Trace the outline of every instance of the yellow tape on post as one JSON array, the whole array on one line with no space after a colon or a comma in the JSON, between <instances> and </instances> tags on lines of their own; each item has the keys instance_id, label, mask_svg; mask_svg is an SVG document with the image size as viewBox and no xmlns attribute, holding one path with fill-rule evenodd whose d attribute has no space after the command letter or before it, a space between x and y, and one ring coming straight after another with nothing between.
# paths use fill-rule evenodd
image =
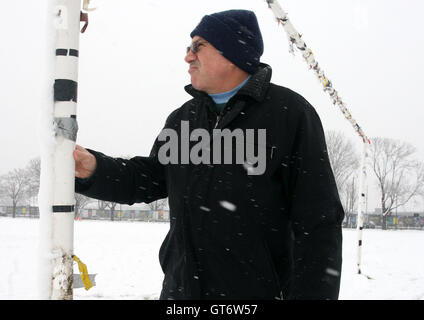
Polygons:
<instances>
[{"instance_id":1,"label":"yellow tape on post","mask_svg":"<svg viewBox=\"0 0 424 320\"><path fill-rule=\"evenodd\" d=\"M89 277L86 265L80 260L77 256L73 255L73 259L78 263L79 273L80 271L81 278L86 290L89 290L93 285Z\"/></svg>"}]
</instances>

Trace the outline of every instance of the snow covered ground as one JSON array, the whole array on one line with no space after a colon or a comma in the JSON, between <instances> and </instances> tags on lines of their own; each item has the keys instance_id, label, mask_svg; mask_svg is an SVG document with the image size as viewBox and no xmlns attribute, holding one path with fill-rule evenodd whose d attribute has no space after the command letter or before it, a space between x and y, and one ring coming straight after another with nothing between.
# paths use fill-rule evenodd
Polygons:
<instances>
[{"instance_id":1,"label":"snow covered ground","mask_svg":"<svg viewBox=\"0 0 424 320\"><path fill-rule=\"evenodd\" d=\"M90 299L157 299L161 290L162 273L158 260L159 247L169 228L167 223L88 221L75 221L75 254L87 265L89 274L96 274L96 286L87 291L83 288L74 289L74 300ZM386 300L424 300L424 231L386 231L365 229L363 236L363 272L373 278L373 281L356 274L356 230L344 229L344 256L340 297L344 300L367 300L371 299ZM39 219L24 219L0 218L0 299L37 299L37 265ZM73 272L79 273L76 263Z\"/></svg>"}]
</instances>

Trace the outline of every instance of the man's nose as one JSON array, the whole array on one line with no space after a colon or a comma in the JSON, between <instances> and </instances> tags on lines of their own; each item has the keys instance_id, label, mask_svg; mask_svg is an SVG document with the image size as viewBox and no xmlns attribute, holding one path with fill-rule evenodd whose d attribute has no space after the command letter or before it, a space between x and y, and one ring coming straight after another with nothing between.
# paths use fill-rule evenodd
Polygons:
<instances>
[{"instance_id":1,"label":"man's nose","mask_svg":"<svg viewBox=\"0 0 424 320\"><path fill-rule=\"evenodd\" d=\"M186 63L191 63L197 59L197 56L193 53L191 49L189 49L184 59Z\"/></svg>"}]
</instances>

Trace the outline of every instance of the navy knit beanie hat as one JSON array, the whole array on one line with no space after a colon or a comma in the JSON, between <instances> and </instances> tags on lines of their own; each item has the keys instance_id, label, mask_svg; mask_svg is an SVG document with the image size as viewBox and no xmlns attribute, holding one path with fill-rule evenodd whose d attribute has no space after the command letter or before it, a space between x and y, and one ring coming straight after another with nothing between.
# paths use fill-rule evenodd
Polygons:
<instances>
[{"instance_id":1,"label":"navy knit beanie hat","mask_svg":"<svg viewBox=\"0 0 424 320\"><path fill-rule=\"evenodd\" d=\"M201 21L194 30L190 34L191 38L197 35L203 38L213 45L216 49L220 51L224 57L243 70L252 75L256 71L260 61L260 58L264 50L262 37L256 16L253 11L243 10L229 10L204 16Z\"/></svg>"}]
</instances>

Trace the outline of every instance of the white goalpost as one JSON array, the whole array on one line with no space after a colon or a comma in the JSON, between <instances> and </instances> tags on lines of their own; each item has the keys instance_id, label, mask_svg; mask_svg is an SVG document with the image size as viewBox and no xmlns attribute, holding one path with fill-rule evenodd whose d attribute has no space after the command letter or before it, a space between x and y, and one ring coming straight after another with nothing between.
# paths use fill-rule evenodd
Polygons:
<instances>
[{"instance_id":1,"label":"white goalpost","mask_svg":"<svg viewBox=\"0 0 424 320\"><path fill-rule=\"evenodd\" d=\"M46 104L53 104L44 109L42 128L43 133L40 140L41 148L41 168L39 197L40 219L40 260L39 264L40 298L44 299L65 300L73 300L73 266L74 260L81 263L73 254L74 230L75 200L75 165L73 157L78 128L77 121L78 81L79 40L80 32L84 32L88 22L87 14L81 12L81 0L47 0L47 8L48 30L51 40L48 48L53 62L53 69L49 64L49 87L53 90ZM89 11L88 0L84 0L84 10ZM86 21L84 28L80 31L80 21Z\"/></svg>"}]
</instances>

